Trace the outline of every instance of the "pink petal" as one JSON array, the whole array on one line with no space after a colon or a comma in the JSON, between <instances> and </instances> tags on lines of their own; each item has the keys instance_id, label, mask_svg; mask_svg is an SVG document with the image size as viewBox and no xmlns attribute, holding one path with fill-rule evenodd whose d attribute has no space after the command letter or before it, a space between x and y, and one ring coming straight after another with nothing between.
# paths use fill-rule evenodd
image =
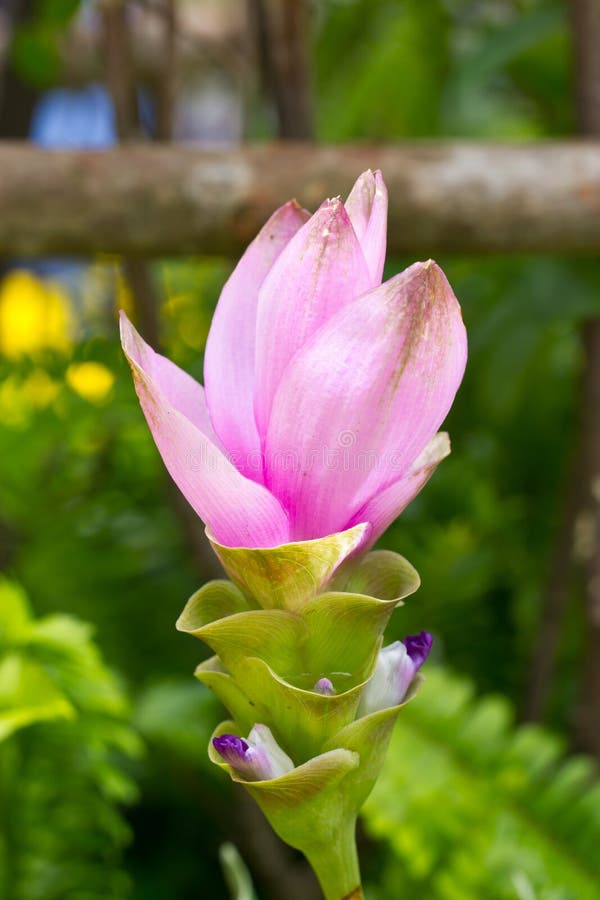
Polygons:
<instances>
[{"instance_id":1,"label":"pink petal","mask_svg":"<svg viewBox=\"0 0 600 900\"><path fill-rule=\"evenodd\" d=\"M122 312L121 317L121 337L123 348L132 369L136 391L157 447L171 476L190 504L220 542L229 546L264 547L274 546L289 541L289 529L286 515L277 500L263 487L243 477L211 437L202 387L166 359L158 355L147 345Z\"/></svg>"},{"instance_id":2,"label":"pink petal","mask_svg":"<svg viewBox=\"0 0 600 900\"><path fill-rule=\"evenodd\" d=\"M369 500L353 518L350 524L368 521L372 527L362 551L372 546L378 538L412 501L425 485L441 461L450 454L450 439L446 432L439 432L429 442L407 474L391 484Z\"/></svg>"},{"instance_id":3,"label":"pink petal","mask_svg":"<svg viewBox=\"0 0 600 900\"><path fill-rule=\"evenodd\" d=\"M416 264L339 312L311 338L287 368L274 401L265 448L268 468L266 483L291 516L293 538L299 540L341 530L371 497L407 473L447 415L463 375L466 361L466 335L457 301L441 269L432 262Z\"/></svg>"},{"instance_id":4,"label":"pink petal","mask_svg":"<svg viewBox=\"0 0 600 900\"><path fill-rule=\"evenodd\" d=\"M325 202L289 243L269 272L260 291L257 318L255 411L259 433L265 436L273 399L283 373L292 357L313 333L339 310L371 286L369 273L356 235L342 202L338 198Z\"/></svg>"},{"instance_id":5,"label":"pink petal","mask_svg":"<svg viewBox=\"0 0 600 900\"><path fill-rule=\"evenodd\" d=\"M141 337L130 322L125 313L120 311L120 326L123 347L130 363L134 359L137 364L155 384L160 385L160 389L166 401L185 417L223 452L224 449L212 426L206 403L204 388L191 376L165 357L155 352Z\"/></svg>"},{"instance_id":6,"label":"pink petal","mask_svg":"<svg viewBox=\"0 0 600 900\"><path fill-rule=\"evenodd\" d=\"M276 211L247 249L223 289L213 319L206 346L204 372L207 400L213 426L241 472L256 481L262 481L261 444L255 422L253 405L256 314L259 288L274 262L293 236L310 217L295 201L291 201Z\"/></svg>"},{"instance_id":7,"label":"pink petal","mask_svg":"<svg viewBox=\"0 0 600 900\"><path fill-rule=\"evenodd\" d=\"M374 173L368 170L358 178L346 201L345 206L361 246L371 277L371 287L381 284L386 252L388 196L383 176L379 170Z\"/></svg>"}]
</instances>

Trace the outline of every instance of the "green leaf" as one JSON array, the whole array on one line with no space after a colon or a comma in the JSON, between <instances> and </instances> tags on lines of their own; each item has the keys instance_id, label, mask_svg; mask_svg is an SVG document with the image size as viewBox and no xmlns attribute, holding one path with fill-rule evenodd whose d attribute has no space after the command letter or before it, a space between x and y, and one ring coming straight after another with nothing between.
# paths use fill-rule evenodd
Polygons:
<instances>
[{"instance_id":1,"label":"green leaf","mask_svg":"<svg viewBox=\"0 0 600 900\"><path fill-rule=\"evenodd\" d=\"M167 748L177 753L179 757L196 762L219 719L217 707L211 694L187 678L180 680L172 679L161 681L148 687L141 695L136 705L134 716L134 723L145 739L155 745Z\"/></svg>"},{"instance_id":2,"label":"green leaf","mask_svg":"<svg viewBox=\"0 0 600 900\"><path fill-rule=\"evenodd\" d=\"M0 581L1 600L0 620L4 626L0 648L0 894L19 900L43 900L61 897L109 897L113 900L128 900L131 885L122 867L122 850L131 835L119 807L134 800L138 791L123 761L136 758L142 750L139 736L128 723L128 703L113 673L106 667L90 636L92 628L68 616L52 616L39 620L33 619L22 591L16 586L7 593L5 581ZM6 645L7 631L12 639Z\"/></svg>"},{"instance_id":3,"label":"green leaf","mask_svg":"<svg viewBox=\"0 0 600 900\"><path fill-rule=\"evenodd\" d=\"M50 677L37 665L12 654L4 658L0 663L0 741L4 740L16 731L41 721L62 718L73 718L76 714L74 707L55 685Z\"/></svg>"},{"instance_id":4,"label":"green leaf","mask_svg":"<svg viewBox=\"0 0 600 900\"><path fill-rule=\"evenodd\" d=\"M107 715L120 716L128 711L127 704L116 677L103 662L99 652L92 640L93 627L70 616L54 615L36 621L32 627L26 648L28 655L37 660L76 706Z\"/></svg>"},{"instance_id":5,"label":"green leaf","mask_svg":"<svg viewBox=\"0 0 600 900\"><path fill-rule=\"evenodd\" d=\"M231 895L232 900L257 900L256 895L254 892L250 875L236 847L230 843L224 843L219 850L219 856L224 873Z\"/></svg>"},{"instance_id":6,"label":"green leaf","mask_svg":"<svg viewBox=\"0 0 600 900\"><path fill-rule=\"evenodd\" d=\"M30 629L31 613L25 592L18 584L0 576L0 651L27 639Z\"/></svg>"}]
</instances>

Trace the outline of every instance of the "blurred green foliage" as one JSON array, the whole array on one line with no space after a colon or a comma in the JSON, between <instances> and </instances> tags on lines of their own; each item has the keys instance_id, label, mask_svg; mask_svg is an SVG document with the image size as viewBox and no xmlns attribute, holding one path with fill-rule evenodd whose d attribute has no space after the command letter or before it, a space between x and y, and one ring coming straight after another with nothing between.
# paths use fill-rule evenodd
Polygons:
<instances>
[{"instance_id":1,"label":"blurred green foliage","mask_svg":"<svg viewBox=\"0 0 600 900\"><path fill-rule=\"evenodd\" d=\"M380 851L378 861L373 860L373 900L395 897L425 897L430 900L523 900L596 900L600 895L600 861L597 851L600 839L600 785L590 760L575 757L565 760L563 743L538 727L513 728L511 707L501 695L475 700L472 683L431 666L421 696L402 710L392 742L388 764L365 808L364 823L369 835L382 841L390 852Z\"/></svg>"},{"instance_id":2,"label":"blurred green foliage","mask_svg":"<svg viewBox=\"0 0 600 900\"><path fill-rule=\"evenodd\" d=\"M118 900L130 896L130 881L123 868L123 850L131 835L119 807L136 800L137 792L126 763L140 756L141 741L129 722L129 705L115 675L105 666L91 637L91 628L73 617L58 613L41 619L33 618L26 596L17 583L0 579L0 896L9 900L90 900L109 896Z\"/></svg>"},{"instance_id":3,"label":"blurred green foliage","mask_svg":"<svg viewBox=\"0 0 600 900\"><path fill-rule=\"evenodd\" d=\"M179 898L226 895L216 853L227 830L228 789L206 765L205 744L220 711L191 675L201 647L176 633L173 624L186 599L203 579L203 564L188 546L117 342L115 306L131 304L111 260L73 274L65 270L58 300L44 281L27 289L44 297L27 301L37 339L18 349L16 318L1 318L6 295L0 294L0 566L28 590L42 619L32 619L19 587L4 581L0 603L0 872L18 900L82 900L93 897ZM424 693L402 713L384 780L367 808L366 829L380 844L365 849L373 900L403 895L442 900L565 900L600 897L593 842L598 840L598 793L585 762L562 762L558 743L541 731L513 731L505 700L477 701L449 667L468 676L479 691L493 691L521 705L576 426L581 321L600 310L600 272L596 261L531 256L440 259L462 304L471 342L468 374L447 424L454 452L382 542L405 554L420 570L424 585L391 622L390 640L426 628L434 632L440 672L431 672ZM556 0L326 0L315 4L314 51L319 138L334 141L453 136L527 139L567 135L574 129L567 6ZM199 379L211 312L232 262L196 259L154 266L165 352ZM11 49L13 68L35 86L56 82L60 36L77 3L33 3L35 15L18 29ZM552 701L552 725L566 733L576 697L582 644L581 608L575 591L564 632ZM116 806L134 796L127 757L137 754L139 729L150 751L135 767L143 797L129 817L136 835L123 871L121 853L130 835ZM121 690L96 653L87 630L74 616L93 622L102 656L127 680L138 702L131 716ZM249 122L249 134L263 133L268 115ZM388 276L413 260L388 260ZM40 323L39 308L56 310Z\"/></svg>"},{"instance_id":4,"label":"blurred green foliage","mask_svg":"<svg viewBox=\"0 0 600 900\"><path fill-rule=\"evenodd\" d=\"M561 0L428 0L331 0L318 5L320 24L317 47L318 110L319 136L326 140L381 139L451 135L477 137L532 137L569 132L573 125L573 114L568 94L570 87L570 56L567 11Z\"/></svg>"},{"instance_id":5,"label":"blurred green foliage","mask_svg":"<svg viewBox=\"0 0 600 900\"><path fill-rule=\"evenodd\" d=\"M227 883L231 893L232 900L256 900L256 898L249 873L245 866L243 861L234 845L229 843L223 845L220 852L221 861L226 877Z\"/></svg>"},{"instance_id":6,"label":"blurred green foliage","mask_svg":"<svg viewBox=\"0 0 600 900\"><path fill-rule=\"evenodd\" d=\"M57 83L61 76L61 56L60 52L64 31L80 8L81 0L34 0L29 6L29 15L17 25L11 44L11 61L15 71L29 83L38 87L44 87Z\"/></svg>"}]
</instances>

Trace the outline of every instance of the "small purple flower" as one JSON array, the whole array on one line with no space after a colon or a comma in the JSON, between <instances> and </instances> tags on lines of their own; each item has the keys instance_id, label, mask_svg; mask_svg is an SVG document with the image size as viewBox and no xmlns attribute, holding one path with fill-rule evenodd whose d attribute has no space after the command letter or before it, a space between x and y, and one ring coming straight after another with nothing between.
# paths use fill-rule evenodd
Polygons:
<instances>
[{"instance_id":1,"label":"small purple flower","mask_svg":"<svg viewBox=\"0 0 600 900\"><path fill-rule=\"evenodd\" d=\"M258 781L274 779L291 771L294 767L294 763L278 745L268 727L258 723L252 729L247 740L231 734L225 734L213 739L213 746L225 761L248 781Z\"/></svg>"},{"instance_id":2,"label":"small purple flower","mask_svg":"<svg viewBox=\"0 0 600 900\"><path fill-rule=\"evenodd\" d=\"M359 717L397 705L404 699L415 676L427 658L433 642L432 635L423 630L419 635L406 636L404 642L397 641L380 650L375 670L363 693L359 709Z\"/></svg>"},{"instance_id":3,"label":"small purple flower","mask_svg":"<svg viewBox=\"0 0 600 900\"><path fill-rule=\"evenodd\" d=\"M323 677L317 681L313 689L315 692L325 696L333 696L336 692L333 684L329 678Z\"/></svg>"},{"instance_id":4,"label":"small purple flower","mask_svg":"<svg viewBox=\"0 0 600 900\"><path fill-rule=\"evenodd\" d=\"M421 667L426 660L428 656L433 642L433 638L431 634L425 631L421 631L418 635L411 635L406 637L404 641L408 656L411 658L415 667L415 673Z\"/></svg>"},{"instance_id":5,"label":"small purple flower","mask_svg":"<svg viewBox=\"0 0 600 900\"><path fill-rule=\"evenodd\" d=\"M219 753L226 762L235 767L240 761L245 759L249 746L246 741L234 735L229 734L225 734L221 736L213 739L213 744Z\"/></svg>"}]
</instances>

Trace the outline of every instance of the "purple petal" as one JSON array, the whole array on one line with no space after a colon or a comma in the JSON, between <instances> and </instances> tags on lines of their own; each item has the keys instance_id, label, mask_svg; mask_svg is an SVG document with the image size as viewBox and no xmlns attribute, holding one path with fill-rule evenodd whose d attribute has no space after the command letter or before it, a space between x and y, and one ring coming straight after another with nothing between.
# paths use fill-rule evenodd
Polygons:
<instances>
[{"instance_id":1,"label":"purple petal","mask_svg":"<svg viewBox=\"0 0 600 900\"><path fill-rule=\"evenodd\" d=\"M274 395L287 365L296 352L319 327L371 286L371 280L361 248L345 208L340 199L327 200L289 243L269 272L260 291L257 318L255 411L259 433L265 436Z\"/></svg>"},{"instance_id":2,"label":"purple petal","mask_svg":"<svg viewBox=\"0 0 600 900\"><path fill-rule=\"evenodd\" d=\"M362 716L400 704L404 699L418 671L427 658L433 641L432 635L423 630L419 635L407 637L403 642L397 641L383 648L379 653L374 672L365 686L361 699L358 714Z\"/></svg>"},{"instance_id":3,"label":"purple petal","mask_svg":"<svg viewBox=\"0 0 600 900\"><path fill-rule=\"evenodd\" d=\"M407 474L379 492L365 504L353 518L352 522L356 524L367 521L372 525L364 549L368 549L411 502L426 484L438 465L450 452L450 442L447 432L438 432L427 445Z\"/></svg>"},{"instance_id":4,"label":"purple petal","mask_svg":"<svg viewBox=\"0 0 600 900\"><path fill-rule=\"evenodd\" d=\"M215 748L225 761L231 765L237 767L244 762L249 746L246 741L232 734L225 734L213 739L213 744Z\"/></svg>"},{"instance_id":5,"label":"purple petal","mask_svg":"<svg viewBox=\"0 0 600 900\"><path fill-rule=\"evenodd\" d=\"M262 481L261 444L255 422L253 405L256 316L259 288L272 265L293 236L310 217L295 201L291 201L276 211L247 249L223 289L213 319L206 346L204 372L208 407L216 431L242 473L257 481Z\"/></svg>"},{"instance_id":6,"label":"purple petal","mask_svg":"<svg viewBox=\"0 0 600 900\"><path fill-rule=\"evenodd\" d=\"M330 679L323 677L317 681L315 685L313 690L317 693L321 694L325 696L330 696L335 695L336 691Z\"/></svg>"},{"instance_id":7,"label":"purple petal","mask_svg":"<svg viewBox=\"0 0 600 900\"><path fill-rule=\"evenodd\" d=\"M359 241L370 273L372 287L381 284L386 252L388 195L381 171L372 172L368 170L358 178L346 201L345 206Z\"/></svg>"},{"instance_id":8,"label":"purple petal","mask_svg":"<svg viewBox=\"0 0 600 900\"><path fill-rule=\"evenodd\" d=\"M293 770L294 764L292 760L279 746L268 727L262 724L255 724L252 729L246 741L232 734L225 734L213 739L212 744L222 758L248 781L259 781L277 778Z\"/></svg>"},{"instance_id":9,"label":"purple petal","mask_svg":"<svg viewBox=\"0 0 600 900\"><path fill-rule=\"evenodd\" d=\"M226 457L208 430L206 411L203 404L203 389L174 365L154 352L141 338L125 315L121 313L121 337L123 348L132 369L136 391L157 447L171 476L192 507L208 526L218 541L228 546L270 547L289 541L289 528L286 514L278 502L264 487L245 478Z\"/></svg>"},{"instance_id":10,"label":"purple petal","mask_svg":"<svg viewBox=\"0 0 600 900\"><path fill-rule=\"evenodd\" d=\"M458 303L441 269L432 262L419 263L342 309L309 340L287 368L274 400L265 447L269 469L266 483L290 515L293 539L314 538L344 529L370 499L410 471L446 416L462 378L466 361L466 336ZM294 464L288 464L291 450Z\"/></svg>"},{"instance_id":11,"label":"purple petal","mask_svg":"<svg viewBox=\"0 0 600 900\"><path fill-rule=\"evenodd\" d=\"M261 749L258 750L248 742L232 734L226 734L213 739L212 744L223 759L227 763L245 778L250 781L260 780L271 777L270 764L267 754Z\"/></svg>"},{"instance_id":12,"label":"purple petal","mask_svg":"<svg viewBox=\"0 0 600 900\"><path fill-rule=\"evenodd\" d=\"M433 641L433 636L429 633L425 631L421 631L419 635L407 636L403 642L407 650L408 655L412 661L415 667L415 673L419 670L429 655Z\"/></svg>"}]
</instances>

